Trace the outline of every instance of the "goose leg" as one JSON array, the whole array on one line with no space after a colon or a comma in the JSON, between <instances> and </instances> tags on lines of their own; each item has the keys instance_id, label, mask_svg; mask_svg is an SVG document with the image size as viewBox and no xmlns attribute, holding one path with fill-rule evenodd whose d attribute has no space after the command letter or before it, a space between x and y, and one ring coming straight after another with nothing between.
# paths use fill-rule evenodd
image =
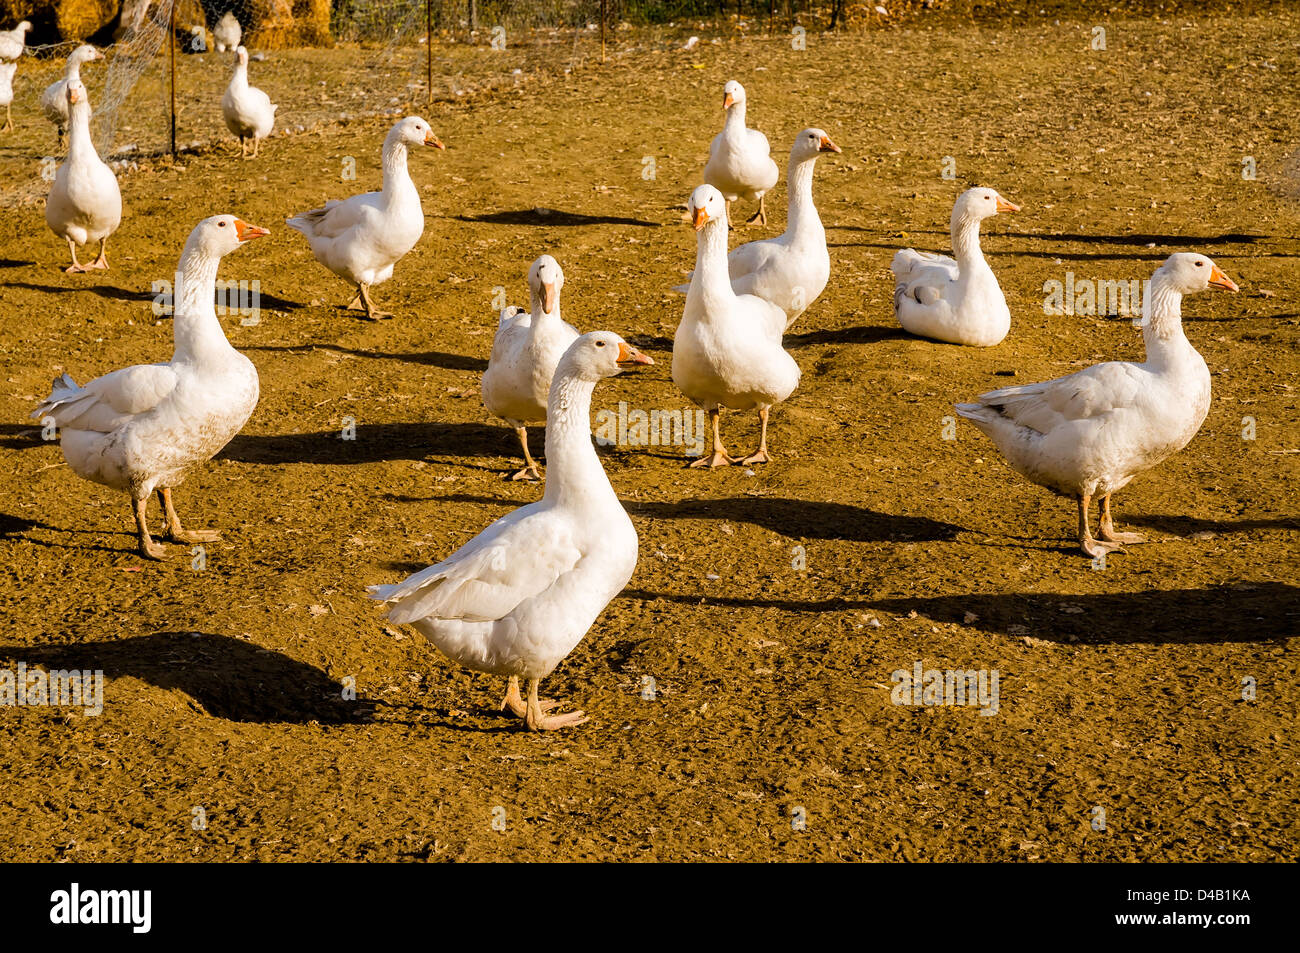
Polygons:
<instances>
[{"instance_id":1,"label":"goose leg","mask_svg":"<svg viewBox=\"0 0 1300 953\"><path fill-rule=\"evenodd\" d=\"M765 196L759 198L759 208L757 212L746 221L746 225L754 224L756 222L761 226L766 227L767 221L765 211Z\"/></svg>"},{"instance_id":2,"label":"goose leg","mask_svg":"<svg viewBox=\"0 0 1300 953\"><path fill-rule=\"evenodd\" d=\"M1088 510L1092 499L1090 495L1084 493L1078 501L1078 515L1079 525L1078 530L1080 545L1084 553L1091 557L1096 558L1106 553L1121 549L1121 545L1116 542L1100 541L1092 537L1088 522Z\"/></svg>"},{"instance_id":3,"label":"goose leg","mask_svg":"<svg viewBox=\"0 0 1300 953\"><path fill-rule=\"evenodd\" d=\"M527 440L526 427L522 426L516 428L516 432L519 438L526 466L513 474L511 479L517 481L526 480L533 481L540 480L542 477L536 462L530 453Z\"/></svg>"},{"instance_id":4,"label":"goose leg","mask_svg":"<svg viewBox=\"0 0 1300 953\"><path fill-rule=\"evenodd\" d=\"M187 530L183 528L181 521L174 508L171 495L171 488L164 487L157 490L164 512L164 530L170 540L180 543L199 543L214 542L221 539L220 532L213 530Z\"/></svg>"},{"instance_id":5,"label":"goose leg","mask_svg":"<svg viewBox=\"0 0 1300 953\"><path fill-rule=\"evenodd\" d=\"M4 126L0 127L0 131L11 131L13 128L13 124L11 112L11 104L6 105L6 121Z\"/></svg>"},{"instance_id":6,"label":"goose leg","mask_svg":"<svg viewBox=\"0 0 1300 953\"><path fill-rule=\"evenodd\" d=\"M735 230L736 226L733 224L732 211L732 201L726 201L726 211L728 226L728 230Z\"/></svg>"},{"instance_id":7,"label":"goose leg","mask_svg":"<svg viewBox=\"0 0 1300 953\"><path fill-rule=\"evenodd\" d=\"M1100 515L1099 536L1101 540L1120 544L1135 544L1145 542L1145 537L1139 533L1123 533L1115 531L1110 510L1110 493L1101 497L1100 504Z\"/></svg>"},{"instance_id":8,"label":"goose leg","mask_svg":"<svg viewBox=\"0 0 1300 953\"><path fill-rule=\"evenodd\" d=\"M349 310L365 310L365 306L363 302L361 286L358 282L357 291L353 298L345 308Z\"/></svg>"},{"instance_id":9,"label":"goose leg","mask_svg":"<svg viewBox=\"0 0 1300 953\"><path fill-rule=\"evenodd\" d=\"M556 715L547 715L538 696L539 679L531 677L528 681L528 694L525 717L528 728L533 731L558 729L581 724L589 720L582 710Z\"/></svg>"},{"instance_id":10,"label":"goose leg","mask_svg":"<svg viewBox=\"0 0 1300 953\"><path fill-rule=\"evenodd\" d=\"M89 266L83 265L78 261L76 244L71 238L67 239L71 253L72 261L72 265L65 269L65 273L70 274L79 273L83 273L89 270Z\"/></svg>"},{"instance_id":11,"label":"goose leg","mask_svg":"<svg viewBox=\"0 0 1300 953\"><path fill-rule=\"evenodd\" d=\"M714 408L709 411L713 435L713 453L707 457L703 456L689 465L693 468L706 467L712 468L731 464L737 462L727 454L720 437L720 408Z\"/></svg>"},{"instance_id":12,"label":"goose leg","mask_svg":"<svg viewBox=\"0 0 1300 953\"><path fill-rule=\"evenodd\" d=\"M260 138L254 137L254 141L252 157L257 158L260 152Z\"/></svg>"},{"instance_id":13,"label":"goose leg","mask_svg":"<svg viewBox=\"0 0 1300 953\"><path fill-rule=\"evenodd\" d=\"M368 320L376 321L384 319L392 319L393 313L377 311L374 306L369 294L369 286L363 283L359 285L359 292L362 299Z\"/></svg>"},{"instance_id":14,"label":"goose leg","mask_svg":"<svg viewBox=\"0 0 1300 953\"><path fill-rule=\"evenodd\" d=\"M137 529L139 550L141 555L154 560L162 560L166 558L166 552L163 546L153 541L148 530L147 519L147 512L148 496L143 499L133 500L133 510Z\"/></svg>"},{"instance_id":15,"label":"goose leg","mask_svg":"<svg viewBox=\"0 0 1300 953\"><path fill-rule=\"evenodd\" d=\"M92 264L86 267L92 269L100 269L107 270L109 267L106 257L106 246L107 236L100 241L100 248L98 257Z\"/></svg>"},{"instance_id":16,"label":"goose leg","mask_svg":"<svg viewBox=\"0 0 1300 953\"><path fill-rule=\"evenodd\" d=\"M518 717L527 718L527 707L520 693L518 676L510 676L506 693L499 706L501 711L509 711ZM539 699L539 704L544 713L556 705L556 701L549 699Z\"/></svg>"},{"instance_id":17,"label":"goose leg","mask_svg":"<svg viewBox=\"0 0 1300 953\"><path fill-rule=\"evenodd\" d=\"M771 462L766 445L766 440L770 407L762 407L759 411L761 426L761 432L760 445L755 452L739 461L742 465Z\"/></svg>"}]
</instances>

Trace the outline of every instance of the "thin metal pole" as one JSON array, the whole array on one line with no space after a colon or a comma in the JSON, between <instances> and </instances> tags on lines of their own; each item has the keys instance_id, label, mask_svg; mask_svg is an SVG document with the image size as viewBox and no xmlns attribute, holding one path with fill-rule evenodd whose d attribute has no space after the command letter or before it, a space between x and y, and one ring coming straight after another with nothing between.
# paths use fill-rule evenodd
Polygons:
<instances>
[{"instance_id":1,"label":"thin metal pole","mask_svg":"<svg viewBox=\"0 0 1300 953\"><path fill-rule=\"evenodd\" d=\"M432 0L426 0L426 43L427 65L427 98L428 104L433 105L433 76L432 43Z\"/></svg>"},{"instance_id":2,"label":"thin metal pole","mask_svg":"<svg viewBox=\"0 0 1300 953\"><path fill-rule=\"evenodd\" d=\"M177 124L176 98L175 35L175 21L177 0L172 0L169 18L169 39L170 83L170 151L174 160L177 156L176 133Z\"/></svg>"},{"instance_id":3,"label":"thin metal pole","mask_svg":"<svg viewBox=\"0 0 1300 953\"><path fill-rule=\"evenodd\" d=\"M606 60L606 16L607 0L601 0L600 7L600 28L601 50L601 63L604 64Z\"/></svg>"}]
</instances>

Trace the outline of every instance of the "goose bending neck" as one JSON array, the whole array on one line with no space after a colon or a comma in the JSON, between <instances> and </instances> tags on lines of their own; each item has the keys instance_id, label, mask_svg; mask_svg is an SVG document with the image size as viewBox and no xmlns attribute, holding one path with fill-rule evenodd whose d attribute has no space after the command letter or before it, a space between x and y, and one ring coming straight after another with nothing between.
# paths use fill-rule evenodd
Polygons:
<instances>
[{"instance_id":1,"label":"goose bending neck","mask_svg":"<svg viewBox=\"0 0 1300 953\"><path fill-rule=\"evenodd\" d=\"M821 225L813 200L812 185L816 160L816 156L810 156L796 163L792 156L787 173L787 188L789 199L788 228L793 232L797 233L814 224Z\"/></svg>"},{"instance_id":2,"label":"goose bending neck","mask_svg":"<svg viewBox=\"0 0 1300 953\"><path fill-rule=\"evenodd\" d=\"M980 245L980 219L954 215L951 221L951 239L955 257L963 271L969 268L982 266L987 267Z\"/></svg>"},{"instance_id":3,"label":"goose bending neck","mask_svg":"<svg viewBox=\"0 0 1300 953\"><path fill-rule=\"evenodd\" d=\"M688 296L697 289L704 297L706 314L712 312L716 304L735 297L730 279L727 258L727 222L722 219L714 219L707 222L697 237L697 257L695 270Z\"/></svg>"},{"instance_id":4,"label":"goose bending neck","mask_svg":"<svg viewBox=\"0 0 1300 953\"><path fill-rule=\"evenodd\" d=\"M558 368L549 392L545 446L547 473L543 502L562 506L589 506L604 497L613 497L613 491L595 452L590 429L590 408L595 382L570 376Z\"/></svg>"},{"instance_id":5,"label":"goose bending neck","mask_svg":"<svg viewBox=\"0 0 1300 953\"><path fill-rule=\"evenodd\" d=\"M174 353L173 361L186 361L197 363L234 351L223 332L214 307L215 284L220 258L208 255L199 248L187 245L178 266L178 286L175 292L176 302L173 313Z\"/></svg>"}]
</instances>

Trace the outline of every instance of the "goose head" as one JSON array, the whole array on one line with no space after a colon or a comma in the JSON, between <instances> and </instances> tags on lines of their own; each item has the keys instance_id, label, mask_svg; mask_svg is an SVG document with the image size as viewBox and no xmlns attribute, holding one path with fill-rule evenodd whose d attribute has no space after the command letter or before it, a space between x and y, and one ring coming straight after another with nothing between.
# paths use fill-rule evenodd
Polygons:
<instances>
[{"instance_id":1,"label":"goose head","mask_svg":"<svg viewBox=\"0 0 1300 953\"><path fill-rule=\"evenodd\" d=\"M203 219L192 231L186 243L185 254L195 251L209 258L221 258L250 241L270 234L269 230L247 223L231 214L222 214Z\"/></svg>"},{"instance_id":2,"label":"goose head","mask_svg":"<svg viewBox=\"0 0 1300 953\"><path fill-rule=\"evenodd\" d=\"M725 228L727 221L726 201L718 189L706 184L697 187L692 193L688 202L688 218L697 232L703 229L709 222L720 221Z\"/></svg>"},{"instance_id":3,"label":"goose head","mask_svg":"<svg viewBox=\"0 0 1300 953\"><path fill-rule=\"evenodd\" d=\"M235 49L235 68L246 68L249 62L249 56L245 47L242 44Z\"/></svg>"},{"instance_id":4,"label":"goose head","mask_svg":"<svg viewBox=\"0 0 1300 953\"><path fill-rule=\"evenodd\" d=\"M104 59L104 54L94 46L89 44L84 44L75 48L68 58L68 64L79 66L86 63Z\"/></svg>"},{"instance_id":5,"label":"goose head","mask_svg":"<svg viewBox=\"0 0 1300 953\"><path fill-rule=\"evenodd\" d=\"M1152 280L1159 279L1183 295L1194 294L1212 288L1216 288L1234 292L1238 291L1238 286L1206 256L1194 253L1175 253L1168 258L1155 273Z\"/></svg>"},{"instance_id":6,"label":"goose head","mask_svg":"<svg viewBox=\"0 0 1300 953\"><path fill-rule=\"evenodd\" d=\"M843 150L833 142L825 131L818 128L806 128L797 135L791 153L792 162L800 161L815 157L821 153L839 153Z\"/></svg>"},{"instance_id":7,"label":"goose head","mask_svg":"<svg viewBox=\"0 0 1300 953\"><path fill-rule=\"evenodd\" d=\"M607 331L595 331L580 336L569 346L557 367L556 377L564 376L592 382L619 374L622 370L639 365L651 365L655 362L649 357L625 342L618 334Z\"/></svg>"},{"instance_id":8,"label":"goose head","mask_svg":"<svg viewBox=\"0 0 1300 953\"><path fill-rule=\"evenodd\" d=\"M445 149L444 145L434 134L428 123L419 116L409 116L396 123L390 131L388 138L407 145L422 146L432 146L439 149Z\"/></svg>"},{"instance_id":9,"label":"goose head","mask_svg":"<svg viewBox=\"0 0 1300 953\"><path fill-rule=\"evenodd\" d=\"M32 22L24 20L19 23L15 29L15 31L24 35L33 29Z\"/></svg>"},{"instance_id":10,"label":"goose head","mask_svg":"<svg viewBox=\"0 0 1300 953\"><path fill-rule=\"evenodd\" d=\"M79 113L83 111L89 114L90 108L87 91L83 83L78 78L67 81L65 92L70 114L74 112Z\"/></svg>"},{"instance_id":11,"label":"goose head","mask_svg":"<svg viewBox=\"0 0 1300 953\"><path fill-rule=\"evenodd\" d=\"M733 80L727 82L724 86L724 95L723 106L724 110L730 109L732 106L745 103L746 99L746 93L744 87L738 82Z\"/></svg>"},{"instance_id":12,"label":"goose head","mask_svg":"<svg viewBox=\"0 0 1300 953\"><path fill-rule=\"evenodd\" d=\"M1013 204L998 193L995 189L984 187L976 187L967 190L960 195L955 203L952 217L954 222L963 221L981 221L998 213L1015 212L1020 211L1020 206Z\"/></svg>"},{"instance_id":13,"label":"goose head","mask_svg":"<svg viewBox=\"0 0 1300 953\"><path fill-rule=\"evenodd\" d=\"M543 313L550 314L554 312L559 302L560 291L564 283L564 274L558 262L550 255L542 255L533 262L528 275L529 288L534 302L541 301Z\"/></svg>"}]
</instances>

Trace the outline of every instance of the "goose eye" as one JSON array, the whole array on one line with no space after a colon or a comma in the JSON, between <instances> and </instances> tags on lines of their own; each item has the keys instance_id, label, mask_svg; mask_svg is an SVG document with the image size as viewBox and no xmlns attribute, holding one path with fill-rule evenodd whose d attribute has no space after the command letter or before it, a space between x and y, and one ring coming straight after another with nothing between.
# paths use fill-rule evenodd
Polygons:
<instances>
[{"instance_id":1,"label":"goose eye","mask_svg":"<svg viewBox=\"0 0 1300 953\"><path fill-rule=\"evenodd\" d=\"M1196 267L1203 267L1203 262L1199 261L1196 261L1195 264Z\"/></svg>"},{"instance_id":2,"label":"goose eye","mask_svg":"<svg viewBox=\"0 0 1300 953\"><path fill-rule=\"evenodd\" d=\"M597 341L596 344L597 347L603 347L605 346L605 342L603 341Z\"/></svg>"},{"instance_id":3,"label":"goose eye","mask_svg":"<svg viewBox=\"0 0 1300 953\"><path fill-rule=\"evenodd\" d=\"M218 223L219 227L226 227L226 222L222 221Z\"/></svg>"}]
</instances>

